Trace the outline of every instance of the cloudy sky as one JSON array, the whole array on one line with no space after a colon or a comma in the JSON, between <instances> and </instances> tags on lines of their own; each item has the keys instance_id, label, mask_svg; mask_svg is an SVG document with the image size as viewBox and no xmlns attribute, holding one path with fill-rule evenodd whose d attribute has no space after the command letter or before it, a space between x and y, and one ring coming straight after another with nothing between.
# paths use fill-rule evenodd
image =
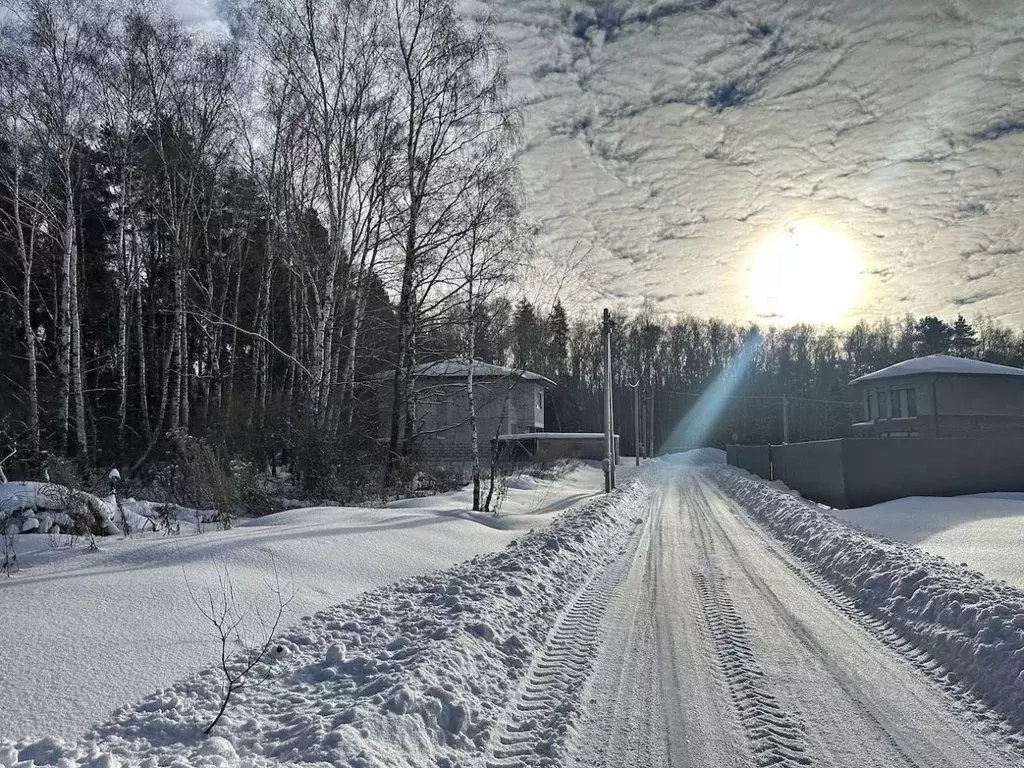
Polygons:
<instances>
[{"instance_id":1,"label":"cloudy sky","mask_svg":"<svg viewBox=\"0 0 1024 768\"><path fill-rule=\"evenodd\" d=\"M649 298L663 309L744 320L762 318L850 320L923 313L985 315L1024 326L1024 8L1019 0L639 0L474 0L471 13L491 15L508 46L516 94L526 103L526 138L522 166L539 247L559 264L587 256L588 287L576 282L577 297L627 308ZM773 303L751 286L751 274L764 275L763 253L800 230L821 233L799 243L821 273ZM213 0L174 0L193 18L212 13ZM831 269L837 259L856 265Z\"/></svg>"}]
</instances>

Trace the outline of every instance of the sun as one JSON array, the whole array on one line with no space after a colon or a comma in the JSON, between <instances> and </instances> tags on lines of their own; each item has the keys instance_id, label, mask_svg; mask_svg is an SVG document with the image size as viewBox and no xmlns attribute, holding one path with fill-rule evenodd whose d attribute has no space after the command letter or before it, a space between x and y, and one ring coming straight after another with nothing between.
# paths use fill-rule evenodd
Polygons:
<instances>
[{"instance_id":1,"label":"sun","mask_svg":"<svg viewBox=\"0 0 1024 768\"><path fill-rule=\"evenodd\" d=\"M833 322L851 307L860 292L861 266L854 247L846 237L836 231L816 225L799 223L768 236L753 255L750 267L749 296L756 314L788 322Z\"/></svg>"}]
</instances>

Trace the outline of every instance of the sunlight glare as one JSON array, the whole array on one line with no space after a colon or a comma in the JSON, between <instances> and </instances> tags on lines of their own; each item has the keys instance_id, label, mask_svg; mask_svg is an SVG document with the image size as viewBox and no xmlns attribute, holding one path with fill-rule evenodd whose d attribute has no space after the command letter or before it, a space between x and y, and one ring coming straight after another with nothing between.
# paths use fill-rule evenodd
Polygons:
<instances>
[{"instance_id":1,"label":"sunlight glare","mask_svg":"<svg viewBox=\"0 0 1024 768\"><path fill-rule=\"evenodd\" d=\"M839 232L815 225L793 224L785 232L777 232L767 237L751 258L749 296L756 314L787 322L833 322L851 307L860 292L860 262L850 241Z\"/></svg>"}]
</instances>

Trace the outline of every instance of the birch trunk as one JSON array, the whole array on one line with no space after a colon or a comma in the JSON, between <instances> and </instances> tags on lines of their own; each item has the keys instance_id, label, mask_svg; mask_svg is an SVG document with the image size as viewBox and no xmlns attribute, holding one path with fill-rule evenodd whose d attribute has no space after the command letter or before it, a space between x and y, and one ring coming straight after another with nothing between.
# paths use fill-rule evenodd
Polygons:
<instances>
[{"instance_id":1,"label":"birch trunk","mask_svg":"<svg viewBox=\"0 0 1024 768\"><path fill-rule=\"evenodd\" d=\"M67 150L63 159L64 189L64 220L62 224L62 247L60 265L60 279L59 300L57 316L58 332L57 357L58 383L58 416L57 420L58 440L58 451L63 454L67 450L70 420L71 374L72 338L71 340L71 319L72 253L75 247L75 235L74 212L71 185L70 150Z\"/></svg>"},{"instance_id":2,"label":"birch trunk","mask_svg":"<svg viewBox=\"0 0 1024 768\"><path fill-rule=\"evenodd\" d=\"M141 285L135 285L134 296L136 308L135 313L138 359L139 415L143 437L149 442L151 435L151 429L148 402L148 391L147 368L145 334Z\"/></svg>"},{"instance_id":3,"label":"birch trunk","mask_svg":"<svg viewBox=\"0 0 1024 768\"><path fill-rule=\"evenodd\" d=\"M77 455L84 460L89 458L84 391L84 385L81 361L81 328L78 295L78 282L79 260L77 236L77 226L72 226L73 237L71 252L70 279L70 320L71 342L71 373L75 413L76 443Z\"/></svg>"},{"instance_id":4,"label":"birch trunk","mask_svg":"<svg viewBox=\"0 0 1024 768\"><path fill-rule=\"evenodd\" d=\"M14 147L14 184L12 205L17 247L22 269L22 320L24 333L28 374L27 378L29 431L30 450L34 460L39 460L41 443L39 413L36 338L31 315L31 296L36 226L34 218L29 222L29 242L26 246L24 235L25 224L22 219L20 200L21 196L21 158L15 142Z\"/></svg>"}]
</instances>

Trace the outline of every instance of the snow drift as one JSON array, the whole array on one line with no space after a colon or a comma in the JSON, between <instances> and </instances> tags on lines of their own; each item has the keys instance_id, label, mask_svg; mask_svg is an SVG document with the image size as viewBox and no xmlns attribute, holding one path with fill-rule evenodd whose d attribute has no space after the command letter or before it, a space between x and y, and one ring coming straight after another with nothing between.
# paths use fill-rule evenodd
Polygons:
<instances>
[{"instance_id":1,"label":"snow drift","mask_svg":"<svg viewBox=\"0 0 1024 768\"><path fill-rule=\"evenodd\" d=\"M143 764L267 766L301 762L365 767L462 765L485 749L500 725L502 712L515 693L517 684L565 606L622 547L638 523L636 517L653 491L647 474L641 474L610 495L593 499L566 512L549 526L516 539L504 550L429 576L408 579L315 614L277 638L273 657L264 659L267 684L241 693L209 740L198 735L217 709L222 691L217 668L208 669L117 713L75 745L48 738L29 743L0 743L0 765L31 759L38 765L134 765Z\"/></svg>"},{"instance_id":2,"label":"snow drift","mask_svg":"<svg viewBox=\"0 0 1024 768\"><path fill-rule=\"evenodd\" d=\"M813 505L771 487L736 468L719 468L715 474L722 487L801 559L813 565L819 574L848 596L858 608L880 620L910 642L927 652L958 680L1018 727L1024 726L1024 592L904 544L861 534Z\"/></svg>"}]
</instances>

